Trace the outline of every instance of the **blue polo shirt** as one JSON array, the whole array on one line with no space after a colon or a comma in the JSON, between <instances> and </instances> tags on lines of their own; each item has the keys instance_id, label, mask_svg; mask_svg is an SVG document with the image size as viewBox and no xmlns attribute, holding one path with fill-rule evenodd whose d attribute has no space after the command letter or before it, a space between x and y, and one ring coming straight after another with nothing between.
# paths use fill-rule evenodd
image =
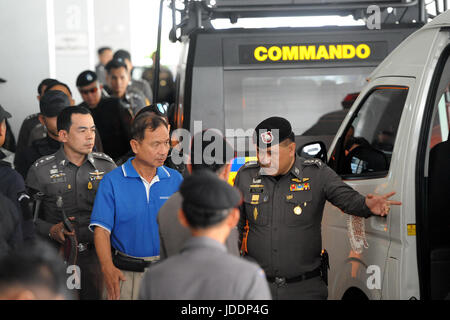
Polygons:
<instances>
[{"instance_id":1,"label":"blue polo shirt","mask_svg":"<svg viewBox=\"0 0 450 320\"><path fill-rule=\"evenodd\" d=\"M136 171L131 162L131 157L126 163L105 175L100 184L96 196L89 227L92 231L94 226L101 227L109 231L111 235L111 243L112 247L128 255L135 257L149 257L159 255L160 250L158 227L156 218L159 210L168 198L179 189L182 179L181 174L175 170L163 166L159 167L153 181L145 182Z\"/></svg>"}]
</instances>

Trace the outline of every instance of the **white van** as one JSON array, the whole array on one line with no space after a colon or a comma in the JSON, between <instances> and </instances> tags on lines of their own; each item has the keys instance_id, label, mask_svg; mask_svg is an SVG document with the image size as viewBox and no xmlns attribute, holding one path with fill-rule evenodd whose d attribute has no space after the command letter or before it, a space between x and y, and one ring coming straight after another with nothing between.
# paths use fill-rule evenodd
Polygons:
<instances>
[{"instance_id":1,"label":"white van","mask_svg":"<svg viewBox=\"0 0 450 320\"><path fill-rule=\"evenodd\" d=\"M328 202L325 208L322 231L323 235L323 247L328 251L330 260L329 281L329 299L443 299L450 294L450 143L449 139L450 97L450 11L446 11L402 42L372 73L367 84L353 105L342 124L328 151L328 164L342 177L344 181L363 194L375 193L380 194L396 191L396 195L391 199L401 201L403 206L393 206L387 218L374 216L365 220L345 214Z\"/></svg>"}]
</instances>

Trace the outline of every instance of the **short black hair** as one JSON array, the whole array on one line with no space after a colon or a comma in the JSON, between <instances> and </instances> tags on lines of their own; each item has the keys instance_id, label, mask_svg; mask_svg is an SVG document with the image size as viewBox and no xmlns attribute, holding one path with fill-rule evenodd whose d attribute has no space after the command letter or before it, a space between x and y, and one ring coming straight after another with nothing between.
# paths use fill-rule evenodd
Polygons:
<instances>
[{"instance_id":1,"label":"short black hair","mask_svg":"<svg viewBox=\"0 0 450 320\"><path fill-rule=\"evenodd\" d=\"M56 82L52 82L51 84L47 86L46 91L50 90L54 87L58 85L62 85L62 86L66 87L71 96L72 96L72 93L68 85L62 82L58 81Z\"/></svg>"},{"instance_id":2,"label":"short black hair","mask_svg":"<svg viewBox=\"0 0 450 320\"><path fill-rule=\"evenodd\" d=\"M91 114L91 112L87 108L80 106L71 106L65 108L58 114L57 119L57 131L64 130L68 132L69 132L70 128L72 124L71 118L73 114Z\"/></svg>"},{"instance_id":3,"label":"short black hair","mask_svg":"<svg viewBox=\"0 0 450 320\"><path fill-rule=\"evenodd\" d=\"M129 52L123 49L120 49L116 51L113 56L113 59L119 60L122 59L128 59L131 63L131 56Z\"/></svg>"},{"instance_id":4,"label":"short black hair","mask_svg":"<svg viewBox=\"0 0 450 320\"><path fill-rule=\"evenodd\" d=\"M131 138L141 142L145 137L145 130L150 129L148 130L154 131L162 125L168 129L168 124L166 120L162 117L152 112L144 112L137 116L133 121L131 128Z\"/></svg>"},{"instance_id":5,"label":"short black hair","mask_svg":"<svg viewBox=\"0 0 450 320\"><path fill-rule=\"evenodd\" d=\"M41 95L44 93L42 92L43 86L44 86L48 87L49 85L53 85L53 83L59 83L59 81L55 79L49 78L47 78L43 80L39 83L37 90L39 95Z\"/></svg>"},{"instance_id":6,"label":"short black hair","mask_svg":"<svg viewBox=\"0 0 450 320\"><path fill-rule=\"evenodd\" d=\"M97 51L98 55L101 55L104 51L108 50L112 51L111 47L100 47Z\"/></svg>"},{"instance_id":7,"label":"short black hair","mask_svg":"<svg viewBox=\"0 0 450 320\"><path fill-rule=\"evenodd\" d=\"M207 169L217 173L231 160L235 157L234 149L223 136L219 131L208 129L194 135L191 141L190 154L191 163L192 167L192 171L197 171ZM213 149L210 158L207 158L204 153L205 149L210 148L213 143L220 143L222 146L222 150ZM201 148L196 147L196 143L201 143ZM220 141L216 141L217 138ZM217 150L218 154L215 154Z\"/></svg>"},{"instance_id":8,"label":"short black hair","mask_svg":"<svg viewBox=\"0 0 450 320\"><path fill-rule=\"evenodd\" d=\"M11 288L16 286L23 287L32 291L39 288L46 288L55 295L59 294L68 297L68 291L66 285L67 275L65 270L65 266L61 258L53 247L42 241L38 241L31 245L30 244L12 252L0 260L0 292L4 292Z\"/></svg>"},{"instance_id":9,"label":"short black hair","mask_svg":"<svg viewBox=\"0 0 450 320\"><path fill-rule=\"evenodd\" d=\"M106 64L105 69L109 75L112 69L118 69L122 67L126 69L124 70L128 70L126 64L122 61L120 61L116 59L112 59L111 61Z\"/></svg>"}]
</instances>

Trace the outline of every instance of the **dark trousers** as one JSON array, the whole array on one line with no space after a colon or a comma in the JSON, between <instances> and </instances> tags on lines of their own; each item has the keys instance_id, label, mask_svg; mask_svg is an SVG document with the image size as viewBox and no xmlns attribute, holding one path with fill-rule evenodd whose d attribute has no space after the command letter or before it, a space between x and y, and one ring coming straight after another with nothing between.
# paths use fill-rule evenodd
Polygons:
<instances>
[{"instance_id":1,"label":"dark trousers","mask_svg":"<svg viewBox=\"0 0 450 320\"><path fill-rule=\"evenodd\" d=\"M76 290L78 294L80 300L101 300L103 291L103 277L100 266L98 258L96 253L95 248L94 248L78 253L78 257L77 264L79 266L81 273L81 290Z\"/></svg>"},{"instance_id":2,"label":"dark trousers","mask_svg":"<svg viewBox=\"0 0 450 320\"><path fill-rule=\"evenodd\" d=\"M269 283L269 285L273 300L326 300L328 296L328 289L326 285L320 276L306 280L298 282L291 283L287 283L280 286L274 283Z\"/></svg>"}]
</instances>

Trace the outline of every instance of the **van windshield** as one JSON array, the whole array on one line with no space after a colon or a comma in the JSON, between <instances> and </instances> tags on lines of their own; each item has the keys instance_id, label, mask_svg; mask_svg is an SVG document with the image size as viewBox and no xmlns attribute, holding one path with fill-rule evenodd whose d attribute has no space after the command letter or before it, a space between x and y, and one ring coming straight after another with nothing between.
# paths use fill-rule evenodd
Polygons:
<instances>
[{"instance_id":1,"label":"van windshield","mask_svg":"<svg viewBox=\"0 0 450 320\"><path fill-rule=\"evenodd\" d=\"M296 135L314 136L335 135L348 110L340 104L349 93L358 93L366 83L366 78L374 68L368 67L351 68L292 69L250 70L224 70L224 88L225 128L235 129L240 128L246 130L255 128L257 124L266 118L273 116L280 116L289 120Z\"/></svg>"}]
</instances>

